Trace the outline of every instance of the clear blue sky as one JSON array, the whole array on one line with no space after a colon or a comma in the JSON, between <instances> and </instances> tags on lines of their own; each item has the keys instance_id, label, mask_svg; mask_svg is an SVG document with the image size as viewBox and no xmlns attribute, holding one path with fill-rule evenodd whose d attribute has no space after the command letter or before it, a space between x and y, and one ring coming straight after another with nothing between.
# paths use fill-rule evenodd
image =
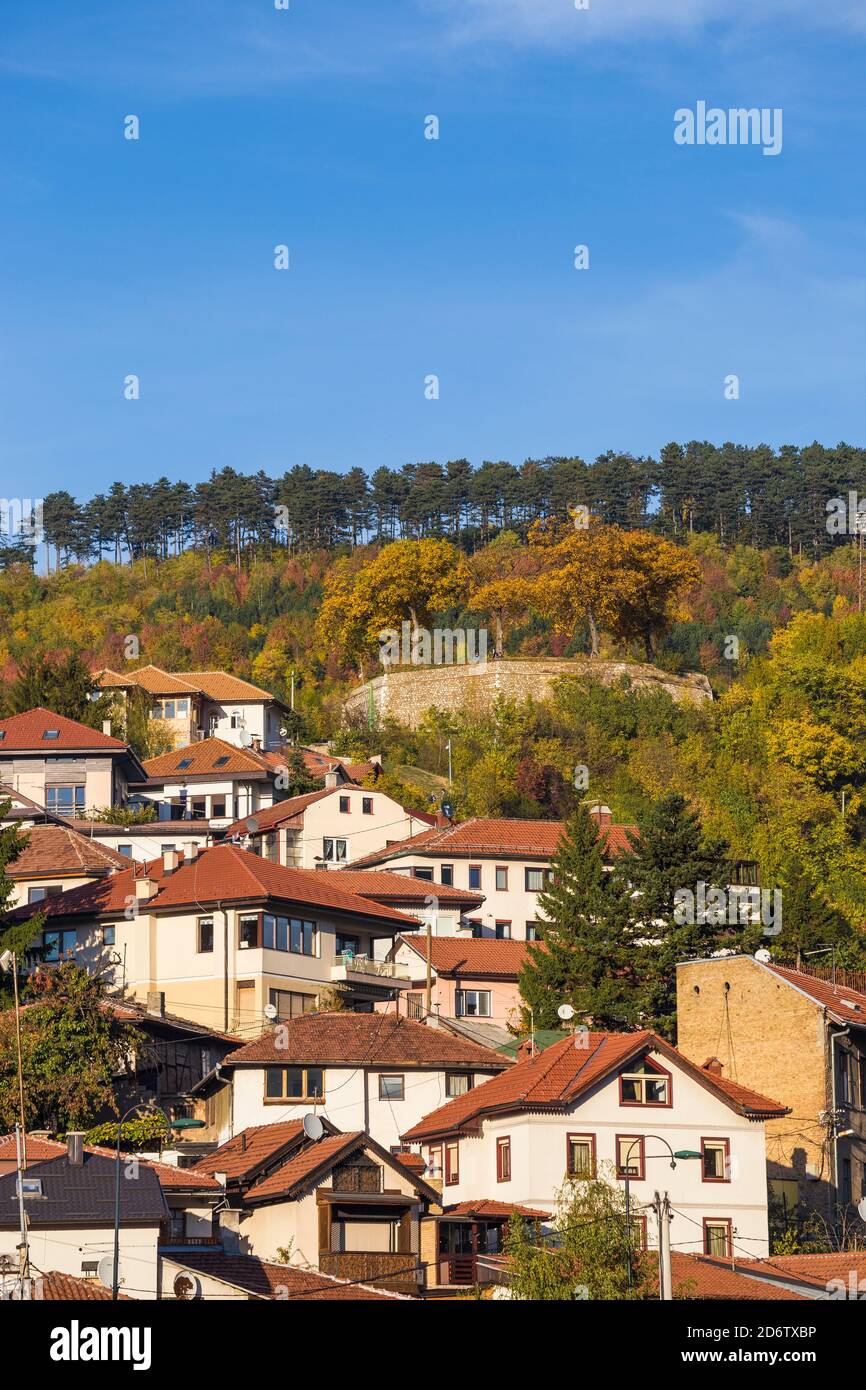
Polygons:
<instances>
[{"instance_id":1,"label":"clear blue sky","mask_svg":"<svg viewBox=\"0 0 866 1390\"><path fill-rule=\"evenodd\" d=\"M656 450L670 437L778 443L862 442L866 354L864 83L866 11L859 0L592 0L584 13L569 0L293 0L287 13L268 0L76 0L4 5L0 21L3 319L0 373L0 496L68 488L82 499L118 479L201 478L222 465L279 472L298 463L341 469L456 457L521 460L528 455ZM783 149L682 147L673 142L674 110L696 104L783 108ZM590 271L573 270L574 244L590 245ZM290 246L291 270L273 270L273 246ZM141 400L124 401L123 378L140 375ZM740 375L741 399L724 400L725 374ZM140 117L140 141L123 140L125 115ZM424 400L426 374L439 374L440 400ZM423 139L427 114L440 118L439 142Z\"/></svg>"}]
</instances>

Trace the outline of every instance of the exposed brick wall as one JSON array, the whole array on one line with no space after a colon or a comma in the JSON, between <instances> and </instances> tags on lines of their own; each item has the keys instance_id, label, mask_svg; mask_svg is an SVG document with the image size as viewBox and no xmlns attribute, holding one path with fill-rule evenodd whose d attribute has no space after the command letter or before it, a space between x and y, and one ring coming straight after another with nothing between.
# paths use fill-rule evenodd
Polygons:
<instances>
[{"instance_id":1,"label":"exposed brick wall","mask_svg":"<svg viewBox=\"0 0 866 1390\"><path fill-rule=\"evenodd\" d=\"M489 660L486 664L419 667L387 672L351 692L344 704L346 715L365 718L372 707L376 719L390 717L409 727L416 727L429 707L486 712L498 696L521 700L529 696L540 700L550 694L554 681L566 675L592 679L609 687L627 675L637 689L663 689L677 702L700 703L713 697L707 677L697 673L677 677L646 664L602 660L553 658L540 660Z\"/></svg>"}]
</instances>

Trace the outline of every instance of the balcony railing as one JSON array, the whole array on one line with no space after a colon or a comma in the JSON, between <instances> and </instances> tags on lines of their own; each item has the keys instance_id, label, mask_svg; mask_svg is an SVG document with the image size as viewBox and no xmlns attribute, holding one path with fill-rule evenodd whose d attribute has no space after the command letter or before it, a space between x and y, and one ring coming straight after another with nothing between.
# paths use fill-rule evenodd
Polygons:
<instances>
[{"instance_id":1,"label":"balcony railing","mask_svg":"<svg viewBox=\"0 0 866 1390\"><path fill-rule=\"evenodd\" d=\"M396 962L377 961L365 955L356 955L352 953L344 953L337 956L331 970L331 980L343 980L349 975L362 975L380 978L409 980L411 977L409 968Z\"/></svg>"},{"instance_id":2,"label":"balcony railing","mask_svg":"<svg viewBox=\"0 0 866 1390\"><path fill-rule=\"evenodd\" d=\"M319 1252L319 1268L321 1272L352 1281L367 1282L375 1281L375 1287L397 1291L415 1291L422 1277L417 1254L413 1252L397 1253Z\"/></svg>"}]
</instances>

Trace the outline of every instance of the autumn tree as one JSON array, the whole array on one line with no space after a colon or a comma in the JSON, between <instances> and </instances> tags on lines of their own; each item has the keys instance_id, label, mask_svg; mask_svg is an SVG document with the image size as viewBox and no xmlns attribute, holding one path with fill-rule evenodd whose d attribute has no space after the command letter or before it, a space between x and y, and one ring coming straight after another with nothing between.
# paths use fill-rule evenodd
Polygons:
<instances>
[{"instance_id":1,"label":"autumn tree","mask_svg":"<svg viewBox=\"0 0 866 1390\"><path fill-rule=\"evenodd\" d=\"M503 654L504 634L506 625L526 614L531 604L533 590L532 581L538 574L539 560L538 553L527 548L514 531L504 531L469 560L472 590L468 604L469 610L491 614L495 625L494 648L496 657L501 658Z\"/></svg>"}]
</instances>

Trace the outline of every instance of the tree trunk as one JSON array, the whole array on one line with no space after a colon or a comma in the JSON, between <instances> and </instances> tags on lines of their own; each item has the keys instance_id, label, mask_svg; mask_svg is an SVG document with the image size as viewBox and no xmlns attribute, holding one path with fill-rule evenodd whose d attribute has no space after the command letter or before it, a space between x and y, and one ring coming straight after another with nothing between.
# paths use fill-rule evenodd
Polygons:
<instances>
[{"instance_id":1,"label":"tree trunk","mask_svg":"<svg viewBox=\"0 0 866 1390\"><path fill-rule=\"evenodd\" d=\"M587 615L590 630L591 648L591 657L597 658L599 654L599 635L592 608L588 608Z\"/></svg>"},{"instance_id":2,"label":"tree trunk","mask_svg":"<svg viewBox=\"0 0 866 1390\"><path fill-rule=\"evenodd\" d=\"M503 654L503 625L500 611L494 612L495 628L495 657L501 659Z\"/></svg>"}]
</instances>

